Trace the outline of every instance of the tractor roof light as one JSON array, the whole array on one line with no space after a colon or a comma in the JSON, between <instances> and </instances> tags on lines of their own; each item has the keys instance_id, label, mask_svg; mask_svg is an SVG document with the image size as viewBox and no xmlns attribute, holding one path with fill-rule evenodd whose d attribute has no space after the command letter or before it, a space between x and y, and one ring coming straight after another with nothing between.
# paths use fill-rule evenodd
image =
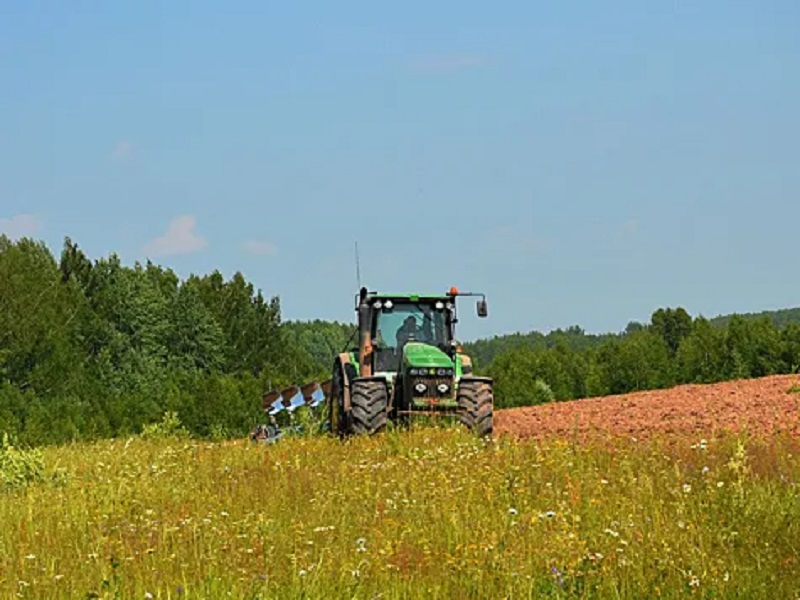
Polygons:
<instances>
[{"instance_id":1,"label":"tractor roof light","mask_svg":"<svg viewBox=\"0 0 800 600\"><path fill-rule=\"evenodd\" d=\"M455 296L459 295L459 291L457 287L456 286L452 286L450 289L450 295Z\"/></svg>"}]
</instances>

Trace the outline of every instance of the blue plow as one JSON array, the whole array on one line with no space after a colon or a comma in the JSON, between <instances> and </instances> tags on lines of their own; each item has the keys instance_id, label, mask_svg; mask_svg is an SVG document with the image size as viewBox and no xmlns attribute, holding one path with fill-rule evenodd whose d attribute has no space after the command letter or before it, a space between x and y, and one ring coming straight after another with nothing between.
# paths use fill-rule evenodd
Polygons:
<instances>
[{"instance_id":1,"label":"blue plow","mask_svg":"<svg viewBox=\"0 0 800 600\"><path fill-rule=\"evenodd\" d=\"M258 425L253 431L250 436L253 441L262 441L273 443L282 437L287 431L299 431L299 426L292 424L294 420L294 414L300 407L308 407L315 412L323 406L330 394L331 380L321 382L314 381L301 386L290 386L281 390L276 389L270 390L263 395L262 402L263 409L269 420L269 424ZM277 423L279 419L283 421L288 421L289 425L282 427Z\"/></svg>"}]
</instances>

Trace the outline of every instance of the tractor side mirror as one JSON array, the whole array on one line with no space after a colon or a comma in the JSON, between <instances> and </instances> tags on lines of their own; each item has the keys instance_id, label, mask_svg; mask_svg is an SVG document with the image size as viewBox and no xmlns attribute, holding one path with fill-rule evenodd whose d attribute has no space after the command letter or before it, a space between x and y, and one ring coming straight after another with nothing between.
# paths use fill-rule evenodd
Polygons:
<instances>
[{"instance_id":1,"label":"tractor side mirror","mask_svg":"<svg viewBox=\"0 0 800 600\"><path fill-rule=\"evenodd\" d=\"M477 305L477 316L483 318L488 316L488 309L486 299L481 299L483 300L478 300Z\"/></svg>"}]
</instances>

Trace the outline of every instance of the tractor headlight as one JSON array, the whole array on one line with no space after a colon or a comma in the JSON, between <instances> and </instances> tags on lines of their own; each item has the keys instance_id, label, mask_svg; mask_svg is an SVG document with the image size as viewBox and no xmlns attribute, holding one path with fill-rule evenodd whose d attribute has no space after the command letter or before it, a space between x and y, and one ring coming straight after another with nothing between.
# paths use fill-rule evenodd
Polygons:
<instances>
[{"instance_id":1,"label":"tractor headlight","mask_svg":"<svg viewBox=\"0 0 800 600\"><path fill-rule=\"evenodd\" d=\"M453 369L451 368L439 368L436 373L436 375L442 377L449 376L453 376Z\"/></svg>"},{"instance_id":2,"label":"tractor headlight","mask_svg":"<svg viewBox=\"0 0 800 600\"><path fill-rule=\"evenodd\" d=\"M415 383L414 389L416 393L420 395L424 394L427 390L427 385L421 382L420 382L416 384Z\"/></svg>"},{"instance_id":3,"label":"tractor headlight","mask_svg":"<svg viewBox=\"0 0 800 600\"><path fill-rule=\"evenodd\" d=\"M445 383L440 383L437 387L437 391L438 391L440 395L444 395L448 393L450 389L449 385Z\"/></svg>"}]
</instances>

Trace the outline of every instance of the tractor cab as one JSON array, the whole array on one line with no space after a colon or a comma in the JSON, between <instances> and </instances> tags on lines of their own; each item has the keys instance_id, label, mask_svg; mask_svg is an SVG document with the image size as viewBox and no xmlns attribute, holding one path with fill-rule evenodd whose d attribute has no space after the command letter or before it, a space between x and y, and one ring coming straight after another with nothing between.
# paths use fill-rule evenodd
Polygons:
<instances>
[{"instance_id":1,"label":"tractor cab","mask_svg":"<svg viewBox=\"0 0 800 600\"><path fill-rule=\"evenodd\" d=\"M449 298L403 297L379 297L372 301L372 315L370 321L373 355L373 373L395 373L401 365L404 349L409 342L416 342L432 346L452 356L455 349L454 345L453 326L456 319L454 303Z\"/></svg>"}]
</instances>

